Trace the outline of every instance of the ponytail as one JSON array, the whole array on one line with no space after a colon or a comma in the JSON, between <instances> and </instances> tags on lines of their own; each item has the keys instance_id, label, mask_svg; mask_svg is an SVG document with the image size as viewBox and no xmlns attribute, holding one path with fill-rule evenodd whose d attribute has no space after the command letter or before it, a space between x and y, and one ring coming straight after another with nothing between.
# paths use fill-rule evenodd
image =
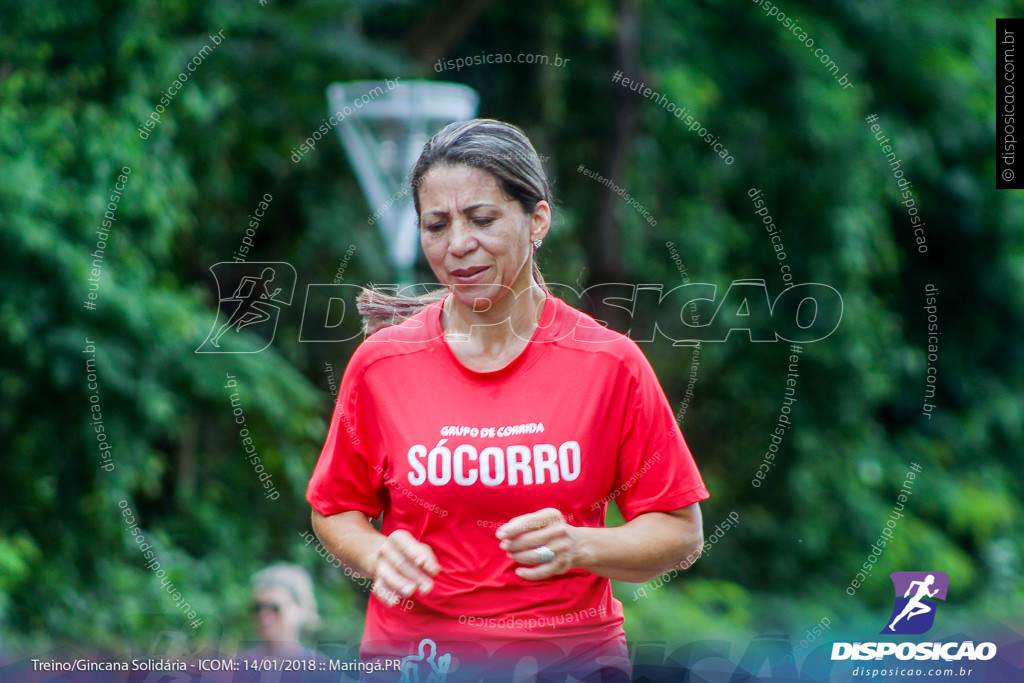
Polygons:
<instances>
[{"instance_id":1,"label":"ponytail","mask_svg":"<svg viewBox=\"0 0 1024 683\"><path fill-rule=\"evenodd\" d=\"M398 324L413 316L430 305L442 300L448 293L447 288L439 288L418 296L393 295L374 288L364 288L356 299L356 307L362 318L364 334L369 335L381 329Z\"/></svg>"}]
</instances>

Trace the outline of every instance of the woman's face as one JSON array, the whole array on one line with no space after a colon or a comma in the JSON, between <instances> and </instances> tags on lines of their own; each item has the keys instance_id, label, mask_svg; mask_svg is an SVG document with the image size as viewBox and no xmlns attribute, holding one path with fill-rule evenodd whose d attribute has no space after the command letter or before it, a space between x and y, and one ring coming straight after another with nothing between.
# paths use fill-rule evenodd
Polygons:
<instances>
[{"instance_id":1,"label":"woman's face","mask_svg":"<svg viewBox=\"0 0 1024 683\"><path fill-rule=\"evenodd\" d=\"M255 616L262 640L266 641L289 642L298 642L303 620L302 615L302 609L288 589L282 586L270 586L257 589L255 593Z\"/></svg>"},{"instance_id":2,"label":"woman's face","mask_svg":"<svg viewBox=\"0 0 1024 683\"><path fill-rule=\"evenodd\" d=\"M439 281L451 290L456 301L477 310L486 310L510 292L518 295L532 284L530 264L533 240L544 239L550 224L550 207L542 200L533 214L526 214L519 203L503 194L496 178L478 167L437 164L424 175L419 188L421 245L428 262Z\"/></svg>"}]
</instances>

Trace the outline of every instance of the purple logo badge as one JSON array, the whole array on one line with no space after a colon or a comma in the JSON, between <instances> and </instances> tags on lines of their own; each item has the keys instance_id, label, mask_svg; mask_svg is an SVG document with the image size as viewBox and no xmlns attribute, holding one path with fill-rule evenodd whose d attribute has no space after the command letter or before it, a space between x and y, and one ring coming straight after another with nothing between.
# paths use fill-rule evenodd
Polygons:
<instances>
[{"instance_id":1,"label":"purple logo badge","mask_svg":"<svg viewBox=\"0 0 1024 683\"><path fill-rule=\"evenodd\" d=\"M926 633L933 625L937 604L934 600L945 600L949 583L948 575L940 571L899 571L889 574L894 584L895 598L895 606L886 627L879 633L884 634L901 634L912 635Z\"/></svg>"}]
</instances>

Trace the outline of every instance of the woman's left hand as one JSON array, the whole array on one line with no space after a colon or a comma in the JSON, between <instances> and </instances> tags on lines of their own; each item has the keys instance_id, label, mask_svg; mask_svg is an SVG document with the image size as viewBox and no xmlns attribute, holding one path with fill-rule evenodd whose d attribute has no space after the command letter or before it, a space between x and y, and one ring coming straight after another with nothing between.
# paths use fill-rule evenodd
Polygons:
<instances>
[{"instance_id":1,"label":"woman's left hand","mask_svg":"<svg viewBox=\"0 0 1024 683\"><path fill-rule=\"evenodd\" d=\"M581 551L577 528L567 524L561 512L554 508L547 508L513 518L496 530L496 536L499 540L501 549L514 561L525 566L516 569L516 575L528 580L539 580L562 574L578 565L578 557Z\"/></svg>"}]
</instances>

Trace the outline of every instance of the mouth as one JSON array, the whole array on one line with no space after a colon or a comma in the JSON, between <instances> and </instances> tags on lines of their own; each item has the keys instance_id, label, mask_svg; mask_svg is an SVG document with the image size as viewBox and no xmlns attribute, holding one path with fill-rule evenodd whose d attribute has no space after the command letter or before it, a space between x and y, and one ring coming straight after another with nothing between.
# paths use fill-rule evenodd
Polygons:
<instances>
[{"instance_id":1,"label":"mouth","mask_svg":"<svg viewBox=\"0 0 1024 683\"><path fill-rule=\"evenodd\" d=\"M481 278L483 273L489 270L490 266L474 266L464 268L456 269L449 271L454 280L461 284L466 284L477 281Z\"/></svg>"}]
</instances>

